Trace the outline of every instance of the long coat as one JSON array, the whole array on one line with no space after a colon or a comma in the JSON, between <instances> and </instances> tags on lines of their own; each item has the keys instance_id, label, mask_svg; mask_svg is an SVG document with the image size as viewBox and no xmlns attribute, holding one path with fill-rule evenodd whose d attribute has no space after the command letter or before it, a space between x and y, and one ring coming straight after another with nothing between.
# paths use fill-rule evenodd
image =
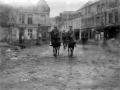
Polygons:
<instances>
[{"instance_id":1,"label":"long coat","mask_svg":"<svg viewBox=\"0 0 120 90\"><path fill-rule=\"evenodd\" d=\"M75 40L75 35L73 30L69 30L67 33L67 35L71 37Z\"/></svg>"},{"instance_id":2,"label":"long coat","mask_svg":"<svg viewBox=\"0 0 120 90\"><path fill-rule=\"evenodd\" d=\"M60 39L60 37L59 30L57 29L53 29L50 34L51 34L51 42L56 34Z\"/></svg>"}]
</instances>

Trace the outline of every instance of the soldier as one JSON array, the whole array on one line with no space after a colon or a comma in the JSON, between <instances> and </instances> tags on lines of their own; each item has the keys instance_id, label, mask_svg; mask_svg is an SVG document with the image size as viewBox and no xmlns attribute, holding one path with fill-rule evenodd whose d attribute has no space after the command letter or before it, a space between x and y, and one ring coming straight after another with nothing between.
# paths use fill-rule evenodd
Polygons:
<instances>
[{"instance_id":1,"label":"soldier","mask_svg":"<svg viewBox=\"0 0 120 90\"><path fill-rule=\"evenodd\" d=\"M75 47L76 45L76 41L73 29L72 28L74 27L70 26L68 27L70 28L67 33L69 37L70 36L71 36L75 43Z\"/></svg>"},{"instance_id":2,"label":"soldier","mask_svg":"<svg viewBox=\"0 0 120 90\"><path fill-rule=\"evenodd\" d=\"M66 34L67 34L64 29L62 35L62 40L66 39Z\"/></svg>"},{"instance_id":3,"label":"soldier","mask_svg":"<svg viewBox=\"0 0 120 90\"><path fill-rule=\"evenodd\" d=\"M60 43L62 42L60 41L60 35L59 35L59 31L55 25L54 29L51 31L51 43L50 43L50 46L52 46L52 40L53 40L54 35L58 35ZM61 44L60 44L61 45Z\"/></svg>"}]
</instances>

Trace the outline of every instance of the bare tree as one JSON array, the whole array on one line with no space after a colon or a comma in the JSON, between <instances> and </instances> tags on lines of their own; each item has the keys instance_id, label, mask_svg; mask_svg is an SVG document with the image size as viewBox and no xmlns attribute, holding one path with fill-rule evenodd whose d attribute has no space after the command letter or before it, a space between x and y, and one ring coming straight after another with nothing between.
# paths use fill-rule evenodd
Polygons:
<instances>
[{"instance_id":1,"label":"bare tree","mask_svg":"<svg viewBox=\"0 0 120 90\"><path fill-rule=\"evenodd\" d=\"M7 31L4 31L10 35L11 33L11 29L10 31L11 24L9 23L10 19L10 13L12 9L12 7L4 4L0 4L0 11L1 9L0 14L0 26L3 28L7 28L5 30ZM7 42L7 37L6 40Z\"/></svg>"}]
</instances>

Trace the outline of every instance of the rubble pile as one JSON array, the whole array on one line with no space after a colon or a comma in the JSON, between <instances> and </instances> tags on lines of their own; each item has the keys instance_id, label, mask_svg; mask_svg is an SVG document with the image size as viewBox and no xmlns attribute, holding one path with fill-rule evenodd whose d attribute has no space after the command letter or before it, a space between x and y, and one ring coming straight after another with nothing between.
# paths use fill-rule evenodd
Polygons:
<instances>
[{"instance_id":1,"label":"rubble pile","mask_svg":"<svg viewBox=\"0 0 120 90\"><path fill-rule=\"evenodd\" d=\"M9 47L9 44L6 42L0 42L0 47Z\"/></svg>"},{"instance_id":2,"label":"rubble pile","mask_svg":"<svg viewBox=\"0 0 120 90\"><path fill-rule=\"evenodd\" d=\"M4 68L8 68L8 65L6 65L10 62L9 61L14 59L15 60L16 59L17 61L17 53L19 52L15 52L17 51L10 49L12 48L4 47L0 47L0 71L6 69Z\"/></svg>"}]
</instances>

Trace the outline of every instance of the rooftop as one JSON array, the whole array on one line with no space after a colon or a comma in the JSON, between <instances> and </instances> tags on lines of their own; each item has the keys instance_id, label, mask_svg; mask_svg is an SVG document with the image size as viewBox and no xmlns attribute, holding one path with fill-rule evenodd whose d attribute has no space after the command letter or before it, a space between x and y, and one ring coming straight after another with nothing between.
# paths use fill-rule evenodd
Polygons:
<instances>
[{"instance_id":1,"label":"rooftop","mask_svg":"<svg viewBox=\"0 0 120 90\"><path fill-rule=\"evenodd\" d=\"M9 6L15 9L24 11L28 10L26 11L32 11L45 12L50 12L50 8L45 0L39 0L39 2L35 5L33 5L30 1L23 3L19 3L15 1L17 0L15 0L11 3L7 4L0 4L0 7L3 7L4 5L4 8L8 6Z\"/></svg>"},{"instance_id":2,"label":"rooftop","mask_svg":"<svg viewBox=\"0 0 120 90\"><path fill-rule=\"evenodd\" d=\"M100 1L101 0L91 0L89 1L80 8L79 10L90 5ZM77 11L78 11L78 10L77 9Z\"/></svg>"}]
</instances>

